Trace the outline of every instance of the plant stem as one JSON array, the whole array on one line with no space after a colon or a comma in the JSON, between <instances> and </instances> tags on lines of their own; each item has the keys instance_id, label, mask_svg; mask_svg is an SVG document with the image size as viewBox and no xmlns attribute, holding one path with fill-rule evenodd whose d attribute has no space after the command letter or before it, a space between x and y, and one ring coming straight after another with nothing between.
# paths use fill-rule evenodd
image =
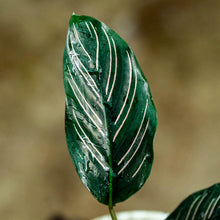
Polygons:
<instances>
[{"instance_id":1,"label":"plant stem","mask_svg":"<svg viewBox=\"0 0 220 220\"><path fill-rule=\"evenodd\" d=\"M113 208L114 207L110 207L109 205L109 210L112 220L117 220L117 217Z\"/></svg>"}]
</instances>

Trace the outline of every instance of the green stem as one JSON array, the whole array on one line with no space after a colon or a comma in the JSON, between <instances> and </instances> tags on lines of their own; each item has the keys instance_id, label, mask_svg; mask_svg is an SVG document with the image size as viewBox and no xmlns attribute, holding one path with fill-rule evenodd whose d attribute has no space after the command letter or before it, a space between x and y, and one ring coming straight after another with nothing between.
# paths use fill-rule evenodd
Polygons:
<instances>
[{"instance_id":1,"label":"green stem","mask_svg":"<svg viewBox=\"0 0 220 220\"><path fill-rule=\"evenodd\" d=\"M109 174L109 183L110 181L109 188L109 210L112 220L117 220L117 217L113 208L113 200L112 202L113 189L112 185L113 179L113 172L111 168ZM112 168L112 162L110 158L110 164Z\"/></svg>"},{"instance_id":2,"label":"green stem","mask_svg":"<svg viewBox=\"0 0 220 220\"><path fill-rule=\"evenodd\" d=\"M113 208L114 207L110 207L109 205L109 210L112 220L117 220L117 217Z\"/></svg>"}]
</instances>

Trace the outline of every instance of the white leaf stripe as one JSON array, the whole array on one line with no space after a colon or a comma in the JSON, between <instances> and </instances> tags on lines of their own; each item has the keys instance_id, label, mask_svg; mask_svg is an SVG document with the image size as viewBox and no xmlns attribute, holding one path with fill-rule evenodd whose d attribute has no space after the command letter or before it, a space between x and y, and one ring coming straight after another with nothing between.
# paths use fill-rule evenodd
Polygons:
<instances>
[{"instance_id":1,"label":"white leaf stripe","mask_svg":"<svg viewBox=\"0 0 220 220\"><path fill-rule=\"evenodd\" d=\"M77 60L83 68L85 71L88 77L89 77L93 84L96 89L98 90L98 87L93 79L86 68L82 63L78 56L78 55L75 50L72 42L71 39L70 39L71 43L71 45L73 52L75 58L76 56ZM72 60L76 65L84 77L84 78L86 77L82 70L79 66L75 59L72 59ZM86 79L88 83L90 83L88 79ZM98 96L100 95L96 92L98 91L95 91ZM70 38L72 37L72 35L70 35ZM71 55L71 52L70 53Z\"/></svg>"},{"instance_id":2,"label":"white leaf stripe","mask_svg":"<svg viewBox=\"0 0 220 220\"><path fill-rule=\"evenodd\" d=\"M67 79L72 90L74 94L74 95L76 98L79 104L82 108L85 113L95 126L100 132L104 137L104 133L94 120L86 110L84 106L81 102L78 96L77 96L75 91L70 80L71 79Z\"/></svg>"},{"instance_id":3,"label":"white leaf stripe","mask_svg":"<svg viewBox=\"0 0 220 220\"><path fill-rule=\"evenodd\" d=\"M110 99L114 88L116 79L117 71L117 51L114 39L111 37L111 39L113 43L114 50L115 56L115 71L112 85L111 89L109 93L108 100L107 98L108 103Z\"/></svg>"},{"instance_id":4,"label":"white leaf stripe","mask_svg":"<svg viewBox=\"0 0 220 220\"><path fill-rule=\"evenodd\" d=\"M75 130L80 139L84 144L89 151L92 155L103 168L105 171L107 168L107 166L102 163L97 157L96 155L90 148L86 143L79 133L78 129L77 131L75 124L74 126Z\"/></svg>"},{"instance_id":5,"label":"white leaf stripe","mask_svg":"<svg viewBox=\"0 0 220 220\"><path fill-rule=\"evenodd\" d=\"M103 156L94 145L86 134L82 127L81 126L78 120L74 111L75 110L72 110L76 123L80 129L84 136L91 145L93 148L98 154L107 165L107 163L105 162L105 158Z\"/></svg>"},{"instance_id":6,"label":"white leaf stripe","mask_svg":"<svg viewBox=\"0 0 220 220\"><path fill-rule=\"evenodd\" d=\"M125 169L136 154L142 142L147 130L149 124L149 120L148 119L147 124L145 128L144 132L138 145L135 151L127 162L118 173L118 175Z\"/></svg>"},{"instance_id":7,"label":"white leaf stripe","mask_svg":"<svg viewBox=\"0 0 220 220\"><path fill-rule=\"evenodd\" d=\"M98 91L98 87L93 79L86 68L82 63L79 58L78 60L84 69L87 74L90 78L93 84L89 84L90 86L94 86ZM97 92L96 90L96 92L97 96L100 97L100 96Z\"/></svg>"},{"instance_id":8,"label":"white leaf stripe","mask_svg":"<svg viewBox=\"0 0 220 220\"><path fill-rule=\"evenodd\" d=\"M181 211L183 210L180 210L175 220L179 220L181 213L182 215Z\"/></svg>"},{"instance_id":9,"label":"white leaf stripe","mask_svg":"<svg viewBox=\"0 0 220 220\"><path fill-rule=\"evenodd\" d=\"M99 61L98 63L99 55L99 41L97 33L91 21L90 24L91 25L93 30L95 34L97 46L96 55L96 68L98 72L98 67Z\"/></svg>"},{"instance_id":10,"label":"white leaf stripe","mask_svg":"<svg viewBox=\"0 0 220 220\"><path fill-rule=\"evenodd\" d=\"M88 30L89 30L90 34L91 36L92 34L91 30L87 22L85 22Z\"/></svg>"},{"instance_id":11,"label":"white leaf stripe","mask_svg":"<svg viewBox=\"0 0 220 220\"><path fill-rule=\"evenodd\" d=\"M89 85L91 85L90 81L89 80L85 75L81 68L80 69L79 63L80 63L86 72L87 76L89 77L92 82L94 86L91 86L92 89L95 93L97 97L101 97L100 96L96 90L97 89L98 89L97 85L96 84L91 76L88 72L84 65L83 65L78 57L78 56L73 46L73 44L71 40L72 39L70 39L73 52L67 47L68 49L68 54L73 55L71 56L70 57L71 61L74 63L75 63L76 66L82 75ZM73 58L71 57L73 56L77 58L78 62L75 62L77 61Z\"/></svg>"},{"instance_id":12,"label":"white leaf stripe","mask_svg":"<svg viewBox=\"0 0 220 220\"><path fill-rule=\"evenodd\" d=\"M113 138L113 141L114 143L117 137L125 122L126 121L131 109L134 99L136 93L137 81L137 76L135 73L135 83L133 95L131 100L129 108L123 120L115 134Z\"/></svg>"},{"instance_id":13,"label":"white leaf stripe","mask_svg":"<svg viewBox=\"0 0 220 220\"><path fill-rule=\"evenodd\" d=\"M75 35L81 46L84 51L90 60L92 60L89 54L88 53L80 40L77 29L76 28L75 24L73 24L74 30Z\"/></svg>"},{"instance_id":14,"label":"white leaf stripe","mask_svg":"<svg viewBox=\"0 0 220 220\"><path fill-rule=\"evenodd\" d=\"M207 216L213 203L214 203L215 199L212 199L212 200L209 205L205 213L203 220L207 220Z\"/></svg>"},{"instance_id":15,"label":"white leaf stripe","mask_svg":"<svg viewBox=\"0 0 220 220\"><path fill-rule=\"evenodd\" d=\"M138 138L140 132L142 128L144 120L146 115L148 105L148 101L147 99L144 112L142 120L140 126L136 135L131 145L128 150L120 160L118 163L118 165L120 165L130 151L135 143L137 138Z\"/></svg>"},{"instance_id":16,"label":"white leaf stripe","mask_svg":"<svg viewBox=\"0 0 220 220\"><path fill-rule=\"evenodd\" d=\"M200 206L202 202L208 194L207 193L204 195L203 196L198 203L195 209L194 213L192 217L192 220L194 220L197 212L199 208L199 206Z\"/></svg>"},{"instance_id":17,"label":"white leaf stripe","mask_svg":"<svg viewBox=\"0 0 220 220\"><path fill-rule=\"evenodd\" d=\"M212 208L209 214L208 219L210 218L217 204L220 199L220 195L219 195L216 200L215 203L214 203Z\"/></svg>"},{"instance_id":18,"label":"white leaf stripe","mask_svg":"<svg viewBox=\"0 0 220 220\"><path fill-rule=\"evenodd\" d=\"M114 124L116 124L121 116L122 113L126 104L126 102L127 102L130 91L131 86L132 74L132 68L131 59L129 54L127 50L126 52L128 57L129 63L129 83L126 96L124 102L120 111L116 119Z\"/></svg>"},{"instance_id":19,"label":"white leaf stripe","mask_svg":"<svg viewBox=\"0 0 220 220\"><path fill-rule=\"evenodd\" d=\"M200 200L201 195L197 196L197 197L192 203L187 213L186 219L184 220L188 220L191 213L191 211L194 206L198 200L199 198Z\"/></svg>"},{"instance_id":20,"label":"white leaf stripe","mask_svg":"<svg viewBox=\"0 0 220 220\"><path fill-rule=\"evenodd\" d=\"M86 104L95 116L97 120L98 120L101 125L104 123L102 121L97 114L95 113L93 109L90 105L86 100L84 96L79 89L75 81L72 76L69 66L67 64L68 71L72 81L74 84L74 85L76 88L78 92ZM73 91L73 87L71 85L71 87Z\"/></svg>"},{"instance_id":21,"label":"white leaf stripe","mask_svg":"<svg viewBox=\"0 0 220 220\"><path fill-rule=\"evenodd\" d=\"M106 90L105 91L107 96L109 87L111 73L112 65L112 56L111 45L110 40L104 28L102 28L107 39L109 47L109 70L107 82L106 86Z\"/></svg>"},{"instance_id":22,"label":"white leaf stripe","mask_svg":"<svg viewBox=\"0 0 220 220\"><path fill-rule=\"evenodd\" d=\"M146 157L144 157L144 158L136 171L132 176L133 179L137 174L143 165L145 160L146 160Z\"/></svg>"}]
</instances>

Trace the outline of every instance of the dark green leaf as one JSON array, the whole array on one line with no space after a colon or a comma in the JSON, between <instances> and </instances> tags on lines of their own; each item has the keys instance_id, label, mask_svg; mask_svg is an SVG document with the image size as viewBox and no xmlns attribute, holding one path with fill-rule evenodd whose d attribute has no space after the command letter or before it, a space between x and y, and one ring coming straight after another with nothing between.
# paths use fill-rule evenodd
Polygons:
<instances>
[{"instance_id":1,"label":"dark green leaf","mask_svg":"<svg viewBox=\"0 0 220 220\"><path fill-rule=\"evenodd\" d=\"M201 190L195 193L194 193L185 199L167 218L167 220L183 220L181 219L188 220L219 220L220 218L220 183L218 183L206 189Z\"/></svg>"},{"instance_id":2,"label":"dark green leaf","mask_svg":"<svg viewBox=\"0 0 220 220\"><path fill-rule=\"evenodd\" d=\"M151 96L148 83L144 76L130 47L116 33L101 22L91 17L72 15L69 25L64 55L63 74L64 85L66 97L66 104L65 125L67 142L70 154L79 176L84 184L100 202L111 206L128 198L142 187L149 175L151 170L153 159L153 140L157 124L156 111Z\"/></svg>"}]
</instances>

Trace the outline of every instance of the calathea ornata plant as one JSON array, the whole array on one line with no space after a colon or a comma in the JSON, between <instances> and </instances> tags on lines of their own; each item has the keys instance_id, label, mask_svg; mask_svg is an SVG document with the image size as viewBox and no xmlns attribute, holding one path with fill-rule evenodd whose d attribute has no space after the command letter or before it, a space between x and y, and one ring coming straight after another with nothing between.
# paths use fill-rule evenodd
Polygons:
<instances>
[{"instance_id":1,"label":"calathea ornata plant","mask_svg":"<svg viewBox=\"0 0 220 220\"><path fill-rule=\"evenodd\" d=\"M133 52L124 40L117 34L103 23L93 18L86 16L78 16L73 14L70 20L69 24L63 61L63 78L66 97L65 110L65 126L67 142L70 154L78 174L83 183L99 202L108 205L112 219L117 219L113 210L114 205L125 200L136 192L143 186L149 175L152 167L153 159L153 140L157 123L157 119L155 107L153 103L148 83L140 68Z\"/></svg>"}]
</instances>

